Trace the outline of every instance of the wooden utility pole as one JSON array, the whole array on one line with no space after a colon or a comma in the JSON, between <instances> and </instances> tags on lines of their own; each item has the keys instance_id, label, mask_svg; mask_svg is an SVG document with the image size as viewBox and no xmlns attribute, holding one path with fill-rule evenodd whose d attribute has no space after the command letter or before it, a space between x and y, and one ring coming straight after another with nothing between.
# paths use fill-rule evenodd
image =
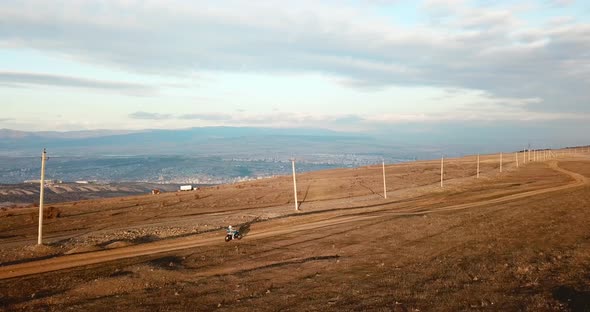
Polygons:
<instances>
[{"instance_id":1,"label":"wooden utility pole","mask_svg":"<svg viewBox=\"0 0 590 312\"><path fill-rule=\"evenodd\" d=\"M531 158L530 147L528 150L528 158L527 156L528 160L527 162L531 162ZM526 151L525 152L526 154Z\"/></svg>"},{"instance_id":2,"label":"wooden utility pole","mask_svg":"<svg viewBox=\"0 0 590 312\"><path fill-rule=\"evenodd\" d=\"M477 154L477 166L476 177L479 178L480 174L480 156L481 155Z\"/></svg>"},{"instance_id":3,"label":"wooden utility pole","mask_svg":"<svg viewBox=\"0 0 590 312\"><path fill-rule=\"evenodd\" d=\"M293 181L294 190L295 208L296 212L297 211L299 210L297 194L296 176L295 165L295 159L291 159L292 163Z\"/></svg>"},{"instance_id":4,"label":"wooden utility pole","mask_svg":"<svg viewBox=\"0 0 590 312\"><path fill-rule=\"evenodd\" d=\"M38 234L38 245L42 245L42 234L43 216L44 194L44 187L45 173L46 153L46 149L44 149L42 153L41 175L40 184L40 191L39 212Z\"/></svg>"},{"instance_id":5,"label":"wooden utility pole","mask_svg":"<svg viewBox=\"0 0 590 312\"><path fill-rule=\"evenodd\" d=\"M441 156L441 175L440 184L441 188L445 186L443 184L444 176L444 156Z\"/></svg>"},{"instance_id":6,"label":"wooden utility pole","mask_svg":"<svg viewBox=\"0 0 590 312\"><path fill-rule=\"evenodd\" d=\"M387 189L386 184L385 169L384 160L382 161L383 177L383 182L384 194L384 198L387 199Z\"/></svg>"},{"instance_id":7,"label":"wooden utility pole","mask_svg":"<svg viewBox=\"0 0 590 312\"><path fill-rule=\"evenodd\" d=\"M519 168L518 151L517 153L516 151L515 155L516 167Z\"/></svg>"}]
</instances>

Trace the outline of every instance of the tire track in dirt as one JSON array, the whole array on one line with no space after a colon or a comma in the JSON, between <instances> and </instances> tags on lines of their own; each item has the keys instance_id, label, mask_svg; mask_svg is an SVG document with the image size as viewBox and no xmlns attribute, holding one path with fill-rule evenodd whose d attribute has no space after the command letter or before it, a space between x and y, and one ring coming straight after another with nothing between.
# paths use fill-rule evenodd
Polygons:
<instances>
[{"instance_id":1,"label":"tire track in dirt","mask_svg":"<svg viewBox=\"0 0 590 312\"><path fill-rule=\"evenodd\" d=\"M105 250L64 256L0 267L0 279L7 279L73 268L123 259L157 254L216 244L225 244L218 235L209 234L201 237L187 237L161 241L109 250ZM428 209L421 207L411 209L391 211L392 208L373 209L364 213L353 213L329 219L295 225L288 228L263 230L248 235L248 239L260 239L310 230L379 218L385 215L394 216L402 216L421 215L433 213L461 210L512 201L543 194L589 185L589 179L579 174L560 168L555 160L548 163L552 169L573 177L574 182L564 185L514 194L498 198L471 203L460 204L438 208Z\"/></svg>"},{"instance_id":2,"label":"tire track in dirt","mask_svg":"<svg viewBox=\"0 0 590 312\"><path fill-rule=\"evenodd\" d=\"M574 179L574 182L559 186L524 192L505 196L473 203L460 204L438 208L425 210L419 208L413 211L402 211L388 212L387 215L397 214L402 215L419 215L439 212L443 212L467 209L494 204L503 203L517 200L538 195L560 191L572 188L579 187L590 184L589 179L580 174L563 169L559 167L556 161L551 161L549 164L550 168L564 174L568 175Z\"/></svg>"}]
</instances>

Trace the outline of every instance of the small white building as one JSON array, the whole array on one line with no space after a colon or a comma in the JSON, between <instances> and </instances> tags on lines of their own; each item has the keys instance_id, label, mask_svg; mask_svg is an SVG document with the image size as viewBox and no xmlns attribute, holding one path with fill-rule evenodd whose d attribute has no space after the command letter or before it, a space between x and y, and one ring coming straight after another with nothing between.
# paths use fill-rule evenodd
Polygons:
<instances>
[{"instance_id":1,"label":"small white building","mask_svg":"<svg viewBox=\"0 0 590 312\"><path fill-rule=\"evenodd\" d=\"M181 186L180 187L180 191L189 191L193 190L193 189L192 185L183 185Z\"/></svg>"}]
</instances>

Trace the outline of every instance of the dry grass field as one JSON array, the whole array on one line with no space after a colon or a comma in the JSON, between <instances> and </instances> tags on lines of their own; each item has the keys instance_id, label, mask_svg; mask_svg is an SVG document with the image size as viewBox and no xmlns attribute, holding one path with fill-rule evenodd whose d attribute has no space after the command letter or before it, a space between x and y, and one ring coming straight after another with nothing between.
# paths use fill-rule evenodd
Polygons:
<instances>
[{"instance_id":1,"label":"dry grass field","mask_svg":"<svg viewBox=\"0 0 590 312\"><path fill-rule=\"evenodd\" d=\"M515 166L514 157L506 157L503 173L499 173L498 155L482 156L481 177L476 179L475 157L445 160L445 188L440 188L440 161L426 161L386 166L388 197L384 199L381 166L313 172L298 175L300 212L294 211L291 176L200 189L196 191L82 201L49 205L44 227L46 245L36 248L37 214L36 209L24 208L0 212L0 308L9 311L101 311L114 309L124 311L520 311L590 311L590 155L575 155ZM244 239L224 243L224 227L230 224L241 228Z\"/></svg>"}]
</instances>

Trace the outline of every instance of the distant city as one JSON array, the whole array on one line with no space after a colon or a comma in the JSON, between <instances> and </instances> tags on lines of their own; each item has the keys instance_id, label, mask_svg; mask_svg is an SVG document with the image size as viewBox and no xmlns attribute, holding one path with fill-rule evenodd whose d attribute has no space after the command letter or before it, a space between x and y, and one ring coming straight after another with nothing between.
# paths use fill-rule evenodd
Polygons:
<instances>
[{"instance_id":1,"label":"distant city","mask_svg":"<svg viewBox=\"0 0 590 312\"><path fill-rule=\"evenodd\" d=\"M493 145L485 144L498 138L482 139L480 145L474 145L453 130L443 135L426 140L415 134L399 129L392 133L349 133L318 129L292 128L204 127L175 130L145 130L129 132L106 131L102 130L70 132L28 132L0 129L0 184L22 183L29 180L38 180L40 175L40 158L43 148L47 148L47 179L67 182L84 181L99 183L135 182L169 184L222 184L291 174L290 159L295 158L298 172L355 167L378 164L382 162L395 163L438 158L442 155L453 157L476 153L522 150L528 143L520 145L495 141ZM545 148L550 146L534 143L532 148ZM440 142L447 142L443 147Z\"/></svg>"},{"instance_id":2,"label":"distant city","mask_svg":"<svg viewBox=\"0 0 590 312\"><path fill-rule=\"evenodd\" d=\"M221 184L291 174L290 159L296 158L297 172L303 172L327 169L354 167L376 164L384 160L391 163L430 158L440 153L437 149L395 144L389 141L364 134L355 134L313 129L288 129L212 127L178 130L147 130L129 133L115 133L108 131L70 132L25 132L0 129L0 184L11 184L40 179L40 158L42 149L47 147L46 179L68 182L83 181L99 183L138 182L168 184Z\"/></svg>"},{"instance_id":3,"label":"distant city","mask_svg":"<svg viewBox=\"0 0 590 312\"><path fill-rule=\"evenodd\" d=\"M85 157L49 157L46 167L47 182L107 183L130 182L139 182L169 184L222 184L289 174L291 173L291 162L287 159L250 159L242 157L236 158L205 157L165 156L105 156L93 158ZM381 162L382 157L371 155L310 155L297 160L297 172L303 172L327 169L353 167L375 164ZM0 157L0 183L5 184L28 183L38 183L40 171L40 157ZM410 159L401 159L387 158L388 163L407 161Z\"/></svg>"}]
</instances>

